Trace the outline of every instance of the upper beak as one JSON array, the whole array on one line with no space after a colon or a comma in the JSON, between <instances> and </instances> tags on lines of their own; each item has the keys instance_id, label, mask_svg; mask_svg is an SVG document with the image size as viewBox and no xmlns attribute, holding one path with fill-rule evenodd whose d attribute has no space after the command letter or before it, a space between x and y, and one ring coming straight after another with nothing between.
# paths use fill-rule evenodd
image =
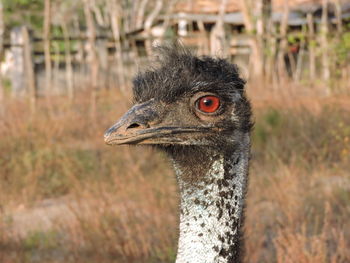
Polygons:
<instances>
[{"instance_id":1,"label":"upper beak","mask_svg":"<svg viewBox=\"0 0 350 263\"><path fill-rule=\"evenodd\" d=\"M167 125L166 121L163 120L162 116L164 112L165 108L159 105L156 105L153 100L133 106L125 115L120 118L120 120L105 132L104 137L106 144L110 145L133 144L155 144L178 143L183 142L185 138L180 138L172 135L175 135L173 134L198 132L199 128L193 127L175 127L172 125Z\"/></svg>"}]
</instances>

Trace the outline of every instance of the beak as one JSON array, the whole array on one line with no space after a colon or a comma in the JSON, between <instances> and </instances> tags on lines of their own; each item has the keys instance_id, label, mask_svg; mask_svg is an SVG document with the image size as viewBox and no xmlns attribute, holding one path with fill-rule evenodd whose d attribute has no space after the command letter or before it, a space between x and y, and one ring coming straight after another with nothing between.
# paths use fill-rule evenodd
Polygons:
<instances>
[{"instance_id":1,"label":"beak","mask_svg":"<svg viewBox=\"0 0 350 263\"><path fill-rule=\"evenodd\" d=\"M147 102L133 106L125 115L121 117L119 121L106 131L104 138L106 144L111 145L134 144L184 144L187 140L186 135L203 130L198 127L174 127L174 125L167 125L167 121L163 119L166 111L166 107L155 103L153 99ZM176 134L181 134L186 136L173 136Z\"/></svg>"}]
</instances>

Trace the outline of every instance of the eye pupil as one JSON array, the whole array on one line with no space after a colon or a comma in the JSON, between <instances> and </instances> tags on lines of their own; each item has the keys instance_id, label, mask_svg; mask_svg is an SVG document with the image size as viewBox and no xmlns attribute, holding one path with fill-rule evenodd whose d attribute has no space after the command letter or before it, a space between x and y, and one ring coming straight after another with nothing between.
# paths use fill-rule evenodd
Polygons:
<instances>
[{"instance_id":1,"label":"eye pupil","mask_svg":"<svg viewBox=\"0 0 350 263\"><path fill-rule=\"evenodd\" d=\"M220 100L218 97L214 96L205 96L197 100L197 108L201 111L205 113L214 113L219 108L220 104Z\"/></svg>"},{"instance_id":2,"label":"eye pupil","mask_svg":"<svg viewBox=\"0 0 350 263\"><path fill-rule=\"evenodd\" d=\"M213 102L211 99L204 99L203 103L207 106L209 107L210 106L214 103Z\"/></svg>"}]
</instances>

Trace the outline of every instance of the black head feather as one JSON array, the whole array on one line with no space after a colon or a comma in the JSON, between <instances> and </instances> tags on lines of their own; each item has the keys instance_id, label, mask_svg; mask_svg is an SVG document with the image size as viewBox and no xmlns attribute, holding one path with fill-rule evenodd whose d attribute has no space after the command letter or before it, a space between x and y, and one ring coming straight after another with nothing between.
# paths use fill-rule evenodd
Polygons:
<instances>
[{"instance_id":1,"label":"black head feather","mask_svg":"<svg viewBox=\"0 0 350 263\"><path fill-rule=\"evenodd\" d=\"M166 46L158 47L158 61L159 66L153 69L139 74L134 80L134 89L133 87L134 97L136 102L143 102L152 98L166 102L173 102L183 95L190 93L195 93L199 91L206 91L230 95L237 92L242 94L245 82L239 75L237 67L223 59L208 57L207 56L199 57L195 56L187 49L178 45Z\"/></svg>"}]
</instances>

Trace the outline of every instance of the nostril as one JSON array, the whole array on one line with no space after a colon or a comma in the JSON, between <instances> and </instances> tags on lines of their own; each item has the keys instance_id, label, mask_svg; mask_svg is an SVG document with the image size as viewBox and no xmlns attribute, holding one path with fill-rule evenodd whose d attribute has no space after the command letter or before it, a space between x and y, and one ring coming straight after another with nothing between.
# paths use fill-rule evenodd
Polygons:
<instances>
[{"instance_id":1,"label":"nostril","mask_svg":"<svg viewBox=\"0 0 350 263\"><path fill-rule=\"evenodd\" d=\"M127 129L131 129L140 127L141 126L137 123L133 123L127 127Z\"/></svg>"}]
</instances>

